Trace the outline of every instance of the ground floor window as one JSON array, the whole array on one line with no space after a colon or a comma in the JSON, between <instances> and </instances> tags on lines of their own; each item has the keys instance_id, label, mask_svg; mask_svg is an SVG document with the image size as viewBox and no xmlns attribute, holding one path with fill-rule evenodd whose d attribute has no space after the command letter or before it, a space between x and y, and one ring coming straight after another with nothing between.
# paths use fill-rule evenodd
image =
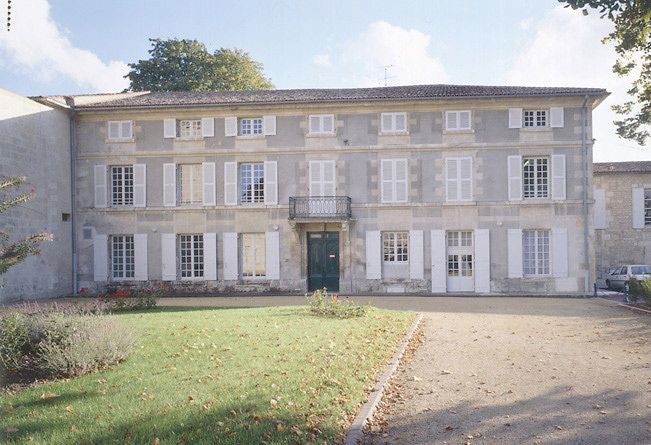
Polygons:
<instances>
[{"instance_id":1,"label":"ground floor window","mask_svg":"<svg viewBox=\"0 0 651 445\"><path fill-rule=\"evenodd\" d=\"M523 233L523 244L524 276L548 275L550 272L550 232L547 230L525 230Z\"/></svg>"},{"instance_id":2,"label":"ground floor window","mask_svg":"<svg viewBox=\"0 0 651 445\"><path fill-rule=\"evenodd\" d=\"M196 235L179 235L180 274L182 278L200 278L204 276L204 256L203 235L200 234Z\"/></svg>"},{"instance_id":3,"label":"ground floor window","mask_svg":"<svg viewBox=\"0 0 651 445\"><path fill-rule=\"evenodd\" d=\"M408 245L409 243L409 232L382 232L383 248L383 259L385 263L405 263L409 261L409 257L408 253L409 249Z\"/></svg>"},{"instance_id":4,"label":"ground floor window","mask_svg":"<svg viewBox=\"0 0 651 445\"><path fill-rule=\"evenodd\" d=\"M266 238L264 233L254 233L250 234L241 234L241 250L242 276L245 278L262 277L266 277Z\"/></svg>"},{"instance_id":5,"label":"ground floor window","mask_svg":"<svg viewBox=\"0 0 651 445\"><path fill-rule=\"evenodd\" d=\"M134 237L130 235L111 236L111 251L112 273L112 278L115 279L134 278L135 265L134 248Z\"/></svg>"}]
</instances>

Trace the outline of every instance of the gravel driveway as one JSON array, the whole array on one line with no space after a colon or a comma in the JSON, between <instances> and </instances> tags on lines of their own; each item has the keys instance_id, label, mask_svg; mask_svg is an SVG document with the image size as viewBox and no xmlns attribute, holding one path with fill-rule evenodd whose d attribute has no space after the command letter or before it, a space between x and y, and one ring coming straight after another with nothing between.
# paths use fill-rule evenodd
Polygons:
<instances>
[{"instance_id":1,"label":"gravel driveway","mask_svg":"<svg viewBox=\"0 0 651 445\"><path fill-rule=\"evenodd\" d=\"M406 357L388 391L382 411L372 423L373 434L364 441L374 444L591 444L651 444L651 317L620 308L613 302L600 299L442 298L431 300L432 306L425 315L419 347Z\"/></svg>"}]
</instances>

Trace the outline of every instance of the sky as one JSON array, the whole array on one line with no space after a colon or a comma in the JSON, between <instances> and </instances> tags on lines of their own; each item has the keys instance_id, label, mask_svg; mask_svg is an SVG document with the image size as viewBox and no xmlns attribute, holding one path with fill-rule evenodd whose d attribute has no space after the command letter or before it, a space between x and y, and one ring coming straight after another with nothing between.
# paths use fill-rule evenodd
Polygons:
<instances>
[{"instance_id":1,"label":"sky","mask_svg":"<svg viewBox=\"0 0 651 445\"><path fill-rule=\"evenodd\" d=\"M252 0L246 1L208 0L11 0L11 31L5 27L8 0L0 0L0 87L22 95L84 94L121 91L129 85L124 76L129 70L128 64L149 58L150 38L190 38L205 43L210 52L220 48L241 48L264 66L264 72L279 89L308 88L337 88L440 83L486 85L569 86L606 88L611 94L594 112L595 162L651 160L651 149L616 137L613 122L617 117L609 107L626 101L631 79L622 79L611 72L616 56L612 44L600 43L613 26L594 12L585 17L581 12L565 8L555 0L368 0Z\"/></svg>"}]
</instances>

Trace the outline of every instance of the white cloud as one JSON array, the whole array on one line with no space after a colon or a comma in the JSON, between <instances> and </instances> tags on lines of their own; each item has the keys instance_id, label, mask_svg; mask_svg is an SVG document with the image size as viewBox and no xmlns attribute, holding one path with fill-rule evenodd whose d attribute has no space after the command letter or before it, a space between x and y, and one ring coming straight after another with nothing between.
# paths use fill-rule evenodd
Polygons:
<instances>
[{"instance_id":1,"label":"white cloud","mask_svg":"<svg viewBox=\"0 0 651 445\"><path fill-rule=\"evenodd\" d=\"M612 73L612 66L617 58L612 44L602 44L601 40L612 30L612 24L595 13L583 16L581 12L558 6L547 14L537 25L537 34L534 40L517 58L512 68L505 78L506 84L513 85L542 86L572 86L605 88L612 93L594 112L594 127L593 135L597 140L594 153L595 161L651 160L651 149L647 148L641 149L637 144L617 138L613 121L619 117L610 109L611 105L624 102L627 98L626 92L630 85L630 79L623 79Z\"/></svg>"},{"instance_id":2,"label":"white cloud","mask_svg":"<svg viewBox=\"0 0 651 445\"><path fill-rule=\"evenodd\" d=\"M330 55L328 54L318 54L313 57L313 62L317 65L325 67L329 67L331 66Z\"/></svg>"},{"instance_id":3,"label":"white cloud","mask_svg":"<svg viewBox=\"0 0 651 445\"><path fill-rule=\"evenodd\" d=\"M61 77L67 78L83 88L89 88L96 92L118 92L128 87L129 82L122 77L130 70L124 62L118 61L102 62L97 55L90 51L74 47L59 26L50 15L50 6L47 0L22 0L12 2L12 19L11 32L0 32L0 54L2 55L4 67L18 73L24 74L40 81L48 81Z\"/></svg>"},{"instance_id":4,"label":"white cloud","mask_svg":"<svg viewBox=\"0 0 651 445\"><path fill-rule=\"evenodd\" d=\"M358 80L363 86L377 86L384 85L384 67L388 67L388 85L430 84L450 82L441 60L428 56L428 48L432 37L414 29L407 30L382 21L370 24L367 30L346 43L346 48L342 58L344 63L354 63L359 65L357 72L363 73Z\"/></svg>"},{"instance_id":5,"label":"white cloud","mask_svg":"<svg viewBox=\"0 0 651 445\"><path fill-rule=\"evenodd\" d=\"M520 25L521 29L526 30L528 30L531 26L533 22L533 18L531 17L524 19L520 22Z\"/></svg>"}]
</instances>

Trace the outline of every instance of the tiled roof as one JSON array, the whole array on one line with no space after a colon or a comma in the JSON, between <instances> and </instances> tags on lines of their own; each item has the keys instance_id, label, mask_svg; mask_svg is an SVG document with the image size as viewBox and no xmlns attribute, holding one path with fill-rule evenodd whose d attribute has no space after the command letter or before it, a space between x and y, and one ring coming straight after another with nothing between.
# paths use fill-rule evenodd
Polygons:
<instances>
[{"instance_id":1,"label":"tiled roof","mask_svg":"<svg viewBox=\"0 0 651 445\"><path fill-rule=\"evenodd\" d=\"M491 97L524 97L577 96L589 95L604 96L609 94L605 89L595 88L551 87L482 86L460 85L419 85L415 86L404 86L369 88L333 89L258 90L254 91L176 92L157 92L125 94L87 103L76 101L77 108L103 108L158 107L204 105L303 103L344 101L383 100L403 100Z\"/></svg>"},{"instance_id":2,"label":"tiled roof","mask_svg":"<svg viewBox=\"0 0 651 445\"><path fill-rule=\"evenodd\" d=\"M593 170L595 174L624 173L651 173L651 161L630 161L628 162L618 162L596 163L593 164Z\"/></svg>"}]
</instances>

